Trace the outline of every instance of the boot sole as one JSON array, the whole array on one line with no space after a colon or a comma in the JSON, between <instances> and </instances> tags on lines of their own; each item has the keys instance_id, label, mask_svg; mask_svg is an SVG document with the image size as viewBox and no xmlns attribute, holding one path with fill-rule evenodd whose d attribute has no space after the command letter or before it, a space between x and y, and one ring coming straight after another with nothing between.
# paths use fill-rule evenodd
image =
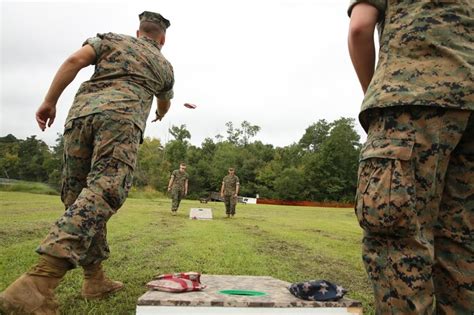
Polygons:
<instances>
[{"instance_id":1,"label":"boot sole","mask_svg":"<svg viewBox=\"0 0 474 315\"><path fill-rule=\"evenodd\" d=\"M124 287L124 285L117 287L105 292L98 293L94 294L89 294L81 293L81 296L86 299L100 299L117 292L123 289Z\"/></svg>"}]
</instances>

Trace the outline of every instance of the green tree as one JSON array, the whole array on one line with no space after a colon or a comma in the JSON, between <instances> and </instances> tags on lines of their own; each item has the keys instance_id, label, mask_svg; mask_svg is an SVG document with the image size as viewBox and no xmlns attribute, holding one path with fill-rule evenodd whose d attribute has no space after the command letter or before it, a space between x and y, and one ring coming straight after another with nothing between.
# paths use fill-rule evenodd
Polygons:
<instances>
[{"instance_id":1,"label":"green tree","mask_svg":"<svg viewBox=\"0 0 474 315\"><path fill-rule=\"evenodd\" d=\"M241 129L242 139L241 144L244 145L248 145L251 138L255 137L258 132L259 132L261 128L260 127L256 125L252 125L248 122L244 120L241 124Z\"/></svg>"},{"instance_id":2,"label":"green tree","mask_svg":"<svg viewBox=\"0 0 474 315\"><path fill-rule=\"evenodd\" d=\"M160 140L155 138L146 137L140 147L139 147L137 167L135 171L134 182L138 187L151 186L157 190L162 191L166 188L168 175L168 170L163 169L164 150Z\"/></svg>"},{"instance_id":3,"label":"green tree","mask_svg":"<svg viewBox=\"0 0 474 315\"><path fill-rule=\"evenodd\" d=\"M239 172L239 164L241 160L240 152L241 152L237 146L229 142L222 142L218 143L212 160L211 177L210 184L213 191L219 191L223 176L225 176L229 167L234 167L238 169L237 172Z\"/></svg>"},{"instance_id":4,"label":"green tree","mask_svg":"<svg viewBox=\"0 0 474 315\"><path fill-rule=\"evenodd\" d=\"M178 127L179 126L173 126L168 130L170 134L174 137L176 141L184 143L188 143L187 139L189 139L192 137L191 136L190 132L186 129L186 125L184 124L183 124Z\"/></svg>"},{"instance_id":5,"label":"green tree","mask_svg":"<svg viewBox=\"0 0 474 315\"><path fill-rule=\"evenodd\" d=\"M309 152L313 153L318 151L322 145L329 135L330 130L334 124L329 123L324 119L322 119L317 122L311 125L306 129L304 134L300 140L299 139L299 144L303 150Z\"/></svg>"},{"instance_id":6,"label":"green tree","mask_svg":"<svg viewBox=\"0 0 474 315\"><path fill-rule=\"evenodd\" d=\"M181 162L186 161L187 153L187 149L189 145L188 139L192 138L190 132L186 129L186 125L178 126L172 126L169 130L170 133L175 139L167 143L165 147L165 156L167 161L169 162L170 168L168 171L172 171L172 168L177 167L175 166Z\"/></svg>"},{"instance_id":7,"label":"green tree","mask_svg":"<svg viewBox=\"0 0 474 315\"><path fill-rule=\"evenodd\" d=\"M48 184L55 188L59 190L61 186L61 177L63 164L64 148L64 139L63 135L58 133L56 140L56 144L52 148L50 159L47 159L44 164L44 166L48 174Z\"/></svg>"},{"instance_id":8,"label":"green tree","mask_svg":"<svg viewBox=\"0 0 474 315\"><path fill-rule=\"evenodd\" d=\"M9 133L6 137L0 137L0 177L13 178L19 178L19 160L18 153L20 141L16 137Z\"/></svg>"},{"instance_id":9,"label":"green tree","mask_svg":"<svg viewBox=\"0 0 474 315\"><path fill-rule=\"evenodd\" d=\"M219 191L222 179L227 173L228 167L234 167L241 181L241 195L252 196L257 194L265 198L296 200L329 200L352 201L357 180L356 176L360 148L359 137L354 128L354 120L349 118L341 118L330 123L323 119L309 126L298 142L285 147L277 147L257 141L251 141L261 129L257 126L243 120L239 128L235 128L232 122L226 122L227 138L217 135L214 142L212 138L205 138L200 146L194 146L189 143L191 136L185 125L173 126L168 130L174 139L163 145L159 139L145 138L139 149L137 167L135 171L134 184L140 187L149 186L161 191L166 189L170 173L182 161L187 162L190 176L190 198L204 197L211 191ZM48 182L58 188L63 152L63 138L59 134L54 147L50 148L42 141L33 136L23 140L16 139L12 134L0 138L0 176L29 180Z\"/></svg>"},{"instance_id":10,"label":"green tree","mask_svg":"<svg viewBox=\"0 0 474 315\"><path fill-rule=\"evenodd\" d=\"M190 176L189 183L190 186L189 197L194 198L207 197L210 191L216 191L212 184L212 163L208 162L212 160L213 152L210 148L211 144L205 139L206 144L203 143L202 148L191 146L188 148L187 159L189 165L188 172Z\"/></svg>"},{"instance_id":11,"label":"green tree","mask_svg":"<svg viewBox=\"0 0 474 315\"><path fill-rule=\"evenodd\" d=\"M291 200L302 200L302 193L305 189L305 185L304 170L293 167L291 167L283 170L275 180L274 185L276 193L280 199Z\"/></svg>"},{"instance_id":12,"label":"green tree","mask_svg":"<svg viewBox=\"0 0 474 315\"><path fill-rule=\"evenodd\" d=\"M238 152L238 161L236 173L241 177L241 191L242 195L253 196L259 193L260 186L258 180L258 175L260 170L273 160L274 156L274 149L272 145L266 145L259 141L256 141L241 148Z\"/></svg>"},{"instance_id":13,"label":"green tree","mask_svg":"<svg viewBox=\"0 0 474 315\"><path fill-rule=\"evenodd\" d=\"M256 179L257 187L257 192L262 198L279 199L288 199L293 200L304 199L304 195L301 193L306 190L301 188L300 182L305 182L306 180L301 168L302 168L302 157L303 153L301 147L297 144L293 144L285 147L278 147L272 150L273 154L271 159L266 162L258 171ZM288 179L292 177L296 170L301 173L299 178L294 182L294 186ZM300 187L295 190L300 189L298 196L288 195L287 194L286 190L293 191L293 187ZM290 170L285 173L286 169ZM280 179L284 177L286 179Z\"/></svg>"},{"instance_id":14,"label":"green tree","mask_svg":"<svg viewBox=\"0 0 474 315\"><path fill-rule=\"evenodd\" d=\"M217 146L213 141L211 138L205 138L201 145L201 147L204 159L205 158L211 160L217 148Z\"/></svg>"},{"instance_id":15,"label":"green tree","mask_svg":"<svg viewBox=\"0 0 474 315\"><path fill-rule=\"evenodd\" d=\"M36 139L36 136L32 136L20 142L18 153L19 160L18 164L19 170L19 178L25 180L34 181L47 182L48 178L48 174L45 166L48 162L47 160L51 158L51 154L46 143L41 140Z\"/></svg>"},{"instance_id":16,"label":"green tree","mask_svg":"<svg viewBox=\"0 0 474 315\"><path fill-rule=\"evenodd\" d=\"M235 145L242 145L244 146L249 144L251 138L255 137L260 130L260 126L250 124L249 122L244 120L241 124L241 128L235 128L232 122L228 122L225 124L227 128L227 141Z\"/></svg>"},{"instance_id":17,"label":"green tree","mask_svg":"<svg viewBox=\"0 0 474 315\"><path fill-rule=\"evenodd\" d=\"M353 200L357 179L358 156L360 149L359 136L354 129L354 120L350 118L342 118L333 122L329 135L321 145L319 151L308 157L305 163L305 172L307 175L308 197L313 200L332 200L351 201Z\"/></svg>"},{"instance_id":18,"label":"green tree","mask_svg":"<svg viewBox=\"0 0 474 315\"><path fill-rule=\"evenodd\" d=\"M240 138L242 134L242 130L238 129L239 128L234 128L233 123L229 121L225 125L227 128L226 132L227 134L227 141L232 144L237 145L239 142Z\"/></svg>"}]
</instances>

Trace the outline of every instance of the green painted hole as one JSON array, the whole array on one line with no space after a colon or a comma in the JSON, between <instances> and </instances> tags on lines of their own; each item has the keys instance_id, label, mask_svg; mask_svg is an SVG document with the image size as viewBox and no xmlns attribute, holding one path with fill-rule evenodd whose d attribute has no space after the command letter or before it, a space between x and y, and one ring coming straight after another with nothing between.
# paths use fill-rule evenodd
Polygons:
<instances>
[{"instance_id":1,"label":"green painted hole","mask_svg":"<svg viewBox=\"0 0 474 315\"><path fill-rule=\"evenodd\" d=\"M220 290L222 291L218 291L218 293L230 295L249 296L264 296L267 294L264 292L248 290Z\"/></svg>"}]
</instances>

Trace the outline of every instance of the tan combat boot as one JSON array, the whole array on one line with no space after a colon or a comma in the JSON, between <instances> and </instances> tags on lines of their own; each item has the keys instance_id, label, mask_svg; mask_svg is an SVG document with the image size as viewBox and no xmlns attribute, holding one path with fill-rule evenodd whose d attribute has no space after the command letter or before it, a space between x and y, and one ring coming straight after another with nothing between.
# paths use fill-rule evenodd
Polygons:
<instances>
[{"instance_id":1,"label":"tan combat boot","mask_svg":"<svg viewBox=\"0 0 474 315\"><path fill-rule=\"evenodd\" d=\"M104 297L110 294L121 290L124 286L122 282L116 281L111 280L106 277L102 267L101 263L97 263L99 264L94 264L83 266L84 270L84 281L81 294L84 298L89 299L99 299Z\"/></svg>"},{"instance_id":2,"label":"tan combat boot","mask_svg":"<svg viewBox=\"0 0 474 315\"><path fill-rule=\"evenodd\" d=\"M38 264L29 271L21 276L0 294L0 309L2 314L7 314L12 315L17 314L40 315L59 315L58 304L54 295L54 290L59 284L62 278L67 271L72 268L71 264L65 260L46 255L42 255Z\"/></svg>"}]
</instances>

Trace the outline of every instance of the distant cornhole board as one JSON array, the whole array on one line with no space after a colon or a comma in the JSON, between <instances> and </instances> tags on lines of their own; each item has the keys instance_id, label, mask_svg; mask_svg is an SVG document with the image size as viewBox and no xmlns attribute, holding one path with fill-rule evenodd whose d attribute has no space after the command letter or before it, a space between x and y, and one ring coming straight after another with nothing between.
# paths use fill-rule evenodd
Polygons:
<instances>
[{"instance_id":1,"label":"distant cornhole board","mask_svg":"<svg viewBox=\"0 0 474 315\"><path fill-rule=\"evenodd\" d=\"M190 219L205 220L209 220L213 218L212 215L212 209L210 208L191 208L190 211L190 216L189 214Z\"/></svg>"},{"instance_id":2,"label":"distant cornhole board","mask_svg":"<svg viewBox=\"0 0 474 315\"><path fill-rule=\"evenodd\" d=\"M266 276L239 276L217 275L201 275L201 283L208 286L202 291L179 293L173 293L151 290L147 292L138 299L136 314L141 315L187 315L191 314L196 315L219 314L231 315L235 314L258 315L276 314L281 315L305 315L314 314L337 315L341 314L362 315L362 304L358 301L346 298L330 302L321 302L301 300L293 296L287 289L290 283Z\"/></svg>"}]
</instances>

